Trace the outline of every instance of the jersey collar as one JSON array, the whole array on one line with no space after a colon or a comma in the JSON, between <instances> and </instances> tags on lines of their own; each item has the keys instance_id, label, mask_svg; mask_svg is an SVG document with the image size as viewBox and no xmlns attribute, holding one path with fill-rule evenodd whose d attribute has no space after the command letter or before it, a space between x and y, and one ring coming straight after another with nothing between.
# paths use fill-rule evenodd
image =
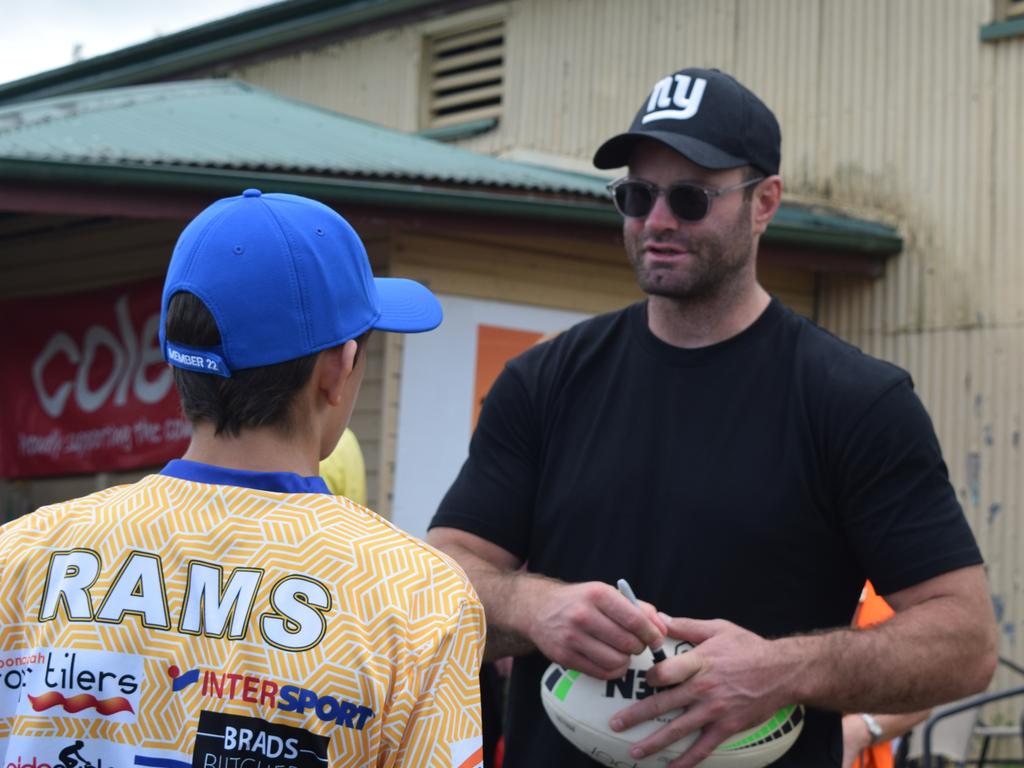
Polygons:
<instances>
[{"instance_id":1,"label":"jersey collar","mask_svg":"<svg viewBox=\"0 0 1024 768\"><path fill-rule=\"evenodd\" d=\"M258 490L289 493L331 493L324 480L318 476L306 477L290 472L263 472L242 470L223 467L182 459L171 460L159 474L184 480L207 484L236 486Z\"/></svg>"}]
</instances>

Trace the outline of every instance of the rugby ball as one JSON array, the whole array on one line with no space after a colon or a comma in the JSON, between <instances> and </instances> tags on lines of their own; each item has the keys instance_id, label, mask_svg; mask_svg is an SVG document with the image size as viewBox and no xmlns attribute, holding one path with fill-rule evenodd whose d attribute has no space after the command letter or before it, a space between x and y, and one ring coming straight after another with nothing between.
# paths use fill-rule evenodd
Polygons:
<instances>
[{"instance_id":1,"label":"rugby ball","mask_svg":"<svg viewBox=\"0 0 1024 768\"><path fill-rule=\"evenodd\" d=\"M689 734L658 753L636 760L628 754L631 745L659 729L682 712L678 709L620 732L613 732L608 725L613 714L655 691L645 683L645 672L655 661L648 650L632 658L629 670L622 679L608 681L600 680L552 663L541 679L540 691L543 705L548 717L563 737L598 763L619 768L662 768L683 753L697 737L697 733ZM704 768L762 768L779 759L795 742L803 728L804 712L802 706L788 706L776 712L770 719L755 727L736 734L719 745L700 765ZM691 649L692 645L681 641L673 647L666 643L664 649L667 654L679 654Z\"/></svg>"}]
</instances>

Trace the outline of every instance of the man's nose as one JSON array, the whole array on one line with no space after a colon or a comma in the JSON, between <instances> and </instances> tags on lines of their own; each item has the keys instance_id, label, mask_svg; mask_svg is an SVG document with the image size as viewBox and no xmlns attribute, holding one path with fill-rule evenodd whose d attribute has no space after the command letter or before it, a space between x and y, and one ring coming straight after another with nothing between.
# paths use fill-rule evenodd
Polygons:
<instances>
[{"instance_id":1,"label":"man's nose","mask_svg":"<svg viewBox=\"0 0 1024 768\"><path fill-rule=\"evenodd\" d=\"M668 204L667 197L664 193L658 195L651 210L646 218L645 224L645 228L654 231L662 231L679 229L679 222L672 212Z\"/></svg>"}]
</instances>

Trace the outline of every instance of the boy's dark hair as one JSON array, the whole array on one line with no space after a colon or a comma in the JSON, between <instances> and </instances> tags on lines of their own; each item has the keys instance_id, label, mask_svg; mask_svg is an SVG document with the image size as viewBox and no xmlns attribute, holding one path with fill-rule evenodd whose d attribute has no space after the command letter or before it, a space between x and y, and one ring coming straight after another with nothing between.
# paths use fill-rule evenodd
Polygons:
<instances>
[{"instance_id":1,"label":"boy's dark hair","mask_svg":"<svg viewBox=\"0 0 1024 768\"><path fill-rule=\"evenodd\" d=\"M271 365L235 371L230 378L194 372L176 367L172 367L175 384L179 394L185 416L192 422L208 422L214 425L215 435L238 436L244 428L271 427L287 434L293 430L292 407L295 396L310 380L319 352L310 355ZM166 336L169 341L188 347L207 348L219 345L221 340L215 320L203 302L192 293L180 292L171 297L167 311ZM371 332L357 338L357 360Z\"/></svg>"}]
</instances>

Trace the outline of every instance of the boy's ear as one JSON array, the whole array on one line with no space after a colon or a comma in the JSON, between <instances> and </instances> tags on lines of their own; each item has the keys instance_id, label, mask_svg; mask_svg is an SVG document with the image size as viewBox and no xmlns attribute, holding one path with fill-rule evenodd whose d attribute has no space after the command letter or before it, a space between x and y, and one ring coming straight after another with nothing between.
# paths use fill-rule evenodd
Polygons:
<instances>
[{"instance_id":1,"label":"boy's ear","mask_svg":"<svg viewBox=\"0 0 1024 768\"><path fill-rule=\"evenodd\" d=\"M344 392L344 386L354 370L358 346L356 340L349 340L340 346L329 349L321 353L318 363L318 385L330 405L335 406L340 403Z\"/></svg>"}]
</instances>

